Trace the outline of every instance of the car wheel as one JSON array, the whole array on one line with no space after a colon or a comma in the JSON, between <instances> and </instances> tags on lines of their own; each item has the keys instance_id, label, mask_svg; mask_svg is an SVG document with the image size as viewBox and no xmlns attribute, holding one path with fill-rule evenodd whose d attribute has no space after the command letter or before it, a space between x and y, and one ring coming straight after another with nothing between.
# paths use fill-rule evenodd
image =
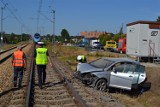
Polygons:
<instances>
[{"instance_id":1,"label":"car wheel","mask_svg":"<svg viewBox=\"0 0 160 107\"><path fill-rule=\"evenodd\" d=\"M96 90L105 91L107 90L108 86L107 81L103 79L99 79L101 80L98 80L95 86Z\"/></svg>"}]
</instances>

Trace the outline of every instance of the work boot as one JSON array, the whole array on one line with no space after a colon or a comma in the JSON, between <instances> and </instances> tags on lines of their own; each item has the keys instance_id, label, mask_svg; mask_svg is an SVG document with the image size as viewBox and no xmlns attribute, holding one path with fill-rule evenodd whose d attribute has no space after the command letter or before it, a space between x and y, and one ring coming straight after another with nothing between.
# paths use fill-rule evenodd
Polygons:
<instances>
[{"instance_id":1,"label":"work boot","mask_svg":"<svg viewBox=\"0 0 160 107\"><path fill-rule=\"evenodd\" d=\"M43 81L42 84L45 85L45 81Z\"/></svg>"},{"instance_id":2,"label":"work boot","mask_svg":"<svg viewBox=\"0 0 160 107\"><path fill-rule=\"evenodd\" d=\"M21 88L21 84L20 85L19 83L18 88Z\"/></svg>"},{"instance_id":3,"label":"work boot","mask_svg":"<svg viewBox=\"0 0 160 107\"><path fill-rule=\"evenodd\" d=\"M18 86L16 85L18 84L14 83L14 87Z\"/></svg>"},{"instance_id":4,"label":"work boot","mask_svg":"<svg viewBox=\"0 0 160 107\"><path fill-rule=\"evenodd\" d=\"M42 89L42 85L39 85L39 88Z\"/></svg>"}]
</instances>

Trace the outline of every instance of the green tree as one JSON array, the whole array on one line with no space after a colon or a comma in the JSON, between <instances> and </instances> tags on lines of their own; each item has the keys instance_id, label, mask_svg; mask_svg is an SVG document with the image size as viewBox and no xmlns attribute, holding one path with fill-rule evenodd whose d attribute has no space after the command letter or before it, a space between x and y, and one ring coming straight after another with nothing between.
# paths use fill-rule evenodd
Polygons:
<instances>
[{"instance_id":1,"label":"green tree","mask_svg":"<svg viewBox=\"0 0 160 107\"><path fill-rule=\"evenodd\" d=\"M160 16L158 16L157 21L158 22L160 22Z\"/></svg>"},{"instance_id":2,"label":"green tree","mask_svg":"<svg viewBox=\"0 0 160 107\"><path fill-rule=\"evenodd\" d=\"M99 39L101 44L105 45L106 43L106 41L108 41L112 39L112 38L111 34L103 34L99 35L98 39Z\"/></svg>"},{"instance_id":3,"label":"green tree","mask_svg":"<svg viewBox=\"0 0 160 107\"><path fill-rule=\"evenodd\" d=\"M123 23L118 34L122 35L123 33Z\"/></svg>"},{"instance_id":4,"label":"green tree","mask_svg":"<svg viewBox=\"0 0 160 107\"><path fill-rule=\"evenodd\" d=\"M61 42L66 42L70 41L70 36L67 30L66 29L62 29L61 34L62 39L63 41Z\"/></svg>"},{"instance_id":5,"label":"green tree","mask_svg":"<svg viewBox=\"0 0 160 107\"><path fill-rule=\"evenodd\" d=\"M118 42L118 39L121 38L121 34L117 33L119 34L114 35L113 38L114 41Z\"/></svg>"}]
</instances>

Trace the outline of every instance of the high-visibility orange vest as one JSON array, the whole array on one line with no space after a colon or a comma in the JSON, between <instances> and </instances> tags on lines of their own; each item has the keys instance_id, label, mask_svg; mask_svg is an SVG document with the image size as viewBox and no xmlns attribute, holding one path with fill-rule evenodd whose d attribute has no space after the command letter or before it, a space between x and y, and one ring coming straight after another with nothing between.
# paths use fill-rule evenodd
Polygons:
<instances>
[{"instance_id":1,"label":"high-visibility orange vest","mask_svg":"<svg viewBox=\"0 0 160 107\"><path fill-rule=\"evenodd\" d=\"M21 67L25 66L24 65L24 61L25 61L23 57L24 54L25 53L19 50L17 51L15 51L13 55L13 59L12 66Z\"/></svg>"}]
</instances>

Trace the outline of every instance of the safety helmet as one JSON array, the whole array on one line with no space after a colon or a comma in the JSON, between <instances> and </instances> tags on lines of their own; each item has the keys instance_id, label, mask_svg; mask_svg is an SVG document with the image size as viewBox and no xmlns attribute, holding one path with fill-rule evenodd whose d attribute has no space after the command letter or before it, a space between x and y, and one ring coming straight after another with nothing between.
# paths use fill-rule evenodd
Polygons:
<instances>
[{"instance_id":1,"label":"safety helmet","mask_svg":"<svg viewBox=\"0 0 160 107\"><path fill-rule=\"evenodd\" d=\"M77 58L78 61L82 59L82 56L80 55L78 55Z\"/></svg>"},{"instance_id":2,"label":"safety helmet","mask_svg":"<svg viewBox=\"0 0 160 107\"><path fill-rule=\"evenodd\" d=\"M44 45L44 42L38 42L38 45Z\"/></svg>"}]
</instances>

